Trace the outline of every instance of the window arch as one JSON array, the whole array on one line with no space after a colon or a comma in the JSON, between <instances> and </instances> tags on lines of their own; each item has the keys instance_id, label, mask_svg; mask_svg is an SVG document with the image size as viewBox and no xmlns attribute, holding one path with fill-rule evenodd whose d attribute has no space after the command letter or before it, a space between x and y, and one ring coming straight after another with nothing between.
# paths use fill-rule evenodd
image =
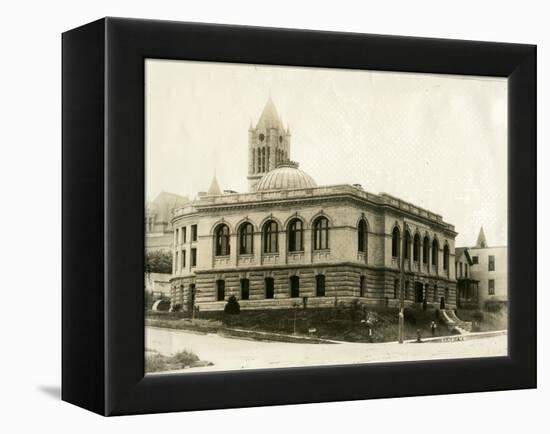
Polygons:
<instances>
[{"instance_id":1,"label":"window arch","mask_svg":"<svg viewBox=\"0 0 550 434\"><path fill-rule=\"evenodd\" d=\"M216 229L215 236L215 252L216 256L226 256L230 254L230 240L229 229L227 225L223 224Z\"/></svg>"},{"instance_id":2,"label":"window arch","mask_svg":"<svg viewBox=\"0 0 550 434\"><path fill-rule=\"evenodd\" d=\"M429 261L429 240L428 236L425 236L423 242L422 262L426 265Z\"/></svg>"},{"instance_id":3,"label":"window arch","mask_svg":"<svg viewBox=\"0 0 550 434\"><path fill-rule=\"evenodd\" d=\"M405 232L405 246L404 259L409 259L410 255L411 236L409 231L407 229Z\"/></svg>"},{"instance_id":4,"label":"window arch","mask_svg":"<svg viewBox=\"0 0 550 434\"><path fill-rule=\"evenodd\" d=\"M358 228L358 251L361 252L366 253L368 244L368 236L367 225L366 220L362 219L359 221Z\"/></svg>"},{"instance_id":5,"label":"window arch","mask_svg":"<svg viewBox=\"0 0 550 434\"><path fill-rule=\"evenodd\" d=\"M316 296L319 297L324 297L325 295L325 275L321 274L317 274L319 275L316 275Z\"/></svg>"},{"instance_id":6,"label":"window arch","mask_svg":"<svg viewBox=\"0 0 550 434\"><path fill-rule=\"evenodd\" d=\"M432 265L437 266L438 264L438 260L439 244L437 240L438 239L433 238L435 239L432 242Z\"/></svg>"},{"instance_id":7,"label":"window arch","mask_svg":"<svg viewBox=\"0 0 550 434\"><path fill-rule=\"evenodd\" d=\"M276 221L270 220L264 224L263 231L263 253L278 253L278 225Z\"/></svg>"},{"instance_id":8,"label":"window arch","mask_svg":"<svg viewBox=\"0 0 550 434\"><path fill-rule=\"evenodd\" d=\"M329 238L328 240L329 234L328 219L325 217L319 217L314 224L314 250L323 250L329 248Z\"/></svg>"},{"instance_id":9,"label":"window arch","mask_svg":"<svg viewBox=\"0 0 550 434\"><path fill-rule=\"evenodd\" d=\"M248 222L244 222L241 226L239 230L239 254L253 254L253 249L254 229L252 224Z\"/></svg>"},{"instance_id":10,"label":"window arch","mask_svg":"<svg viewBox=\"0 0 550 434\"><path fill-rule=\"evenodd\" d=\"M300 282L298 276L291 276L290 279L290 287L291 297L294 298L298 298L300 294L300 290L299 286Z\"/></svg>"},{"instance_id":11,"label":"window arch","mask_svg":"<svg viewBox=\"0 0 550 434\"><path fill-rule=\"evenodd\" d=\"M288 228L288 248L290 252L304 251L303 240L303 223L300 219L296 218L289 223Z\"/></svg>"},{"instance_id":12,"label":"window arch","mask_svg":"<svg viewBox=\"0 0 550 434\"><path fill-rule=\"evenodd\" d=\"M392 257L397 257L399 256L400 246L400 233L399 229L396 225L393 229L392 234Z\"/></svg>"},{"instance_id":13,"label":"window arch","mask_svg":"<svg viewBox=\"0 0 550 434\"><path fill-rule=\"evenodd\" d=\"M418 233L416 233L413 240L413 261L417 262L418 261L420 260L420 237Z\"/></svg>"},{"instance_id":14,"label":"window arch","mask_svg":"<svg viewBox=\"0 0 550 434\"><path fill-rule=\"evenodd\" d=\"M444 270L448 270L449 268L449 248L447 244L444 245L443 254L443 268Z\"/></svg>"}]
</instances>

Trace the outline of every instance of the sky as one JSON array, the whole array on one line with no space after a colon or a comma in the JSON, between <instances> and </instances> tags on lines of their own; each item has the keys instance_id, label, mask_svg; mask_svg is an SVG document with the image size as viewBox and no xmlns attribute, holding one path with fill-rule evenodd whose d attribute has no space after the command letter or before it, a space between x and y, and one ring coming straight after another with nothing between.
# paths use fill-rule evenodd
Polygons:
<instances>
[{"instance_id":1,"label":"sky","mask_svg":"<svg viewBox=\"0 0 550 434\"><path fill-rule=\"evenodd\" d=\"M146 198L151 201L161 190L193 197L199 192L207 190L215 173L222 189L247 192L248 130L251 122L255 125L267 101L271 97L283 122L291 131L291 158L320 185L359 183L365 190L375 194L385 192L442 215L445 221L454 225L457 232L456 246L474 245L482 225L489 245L505 245L507 241L507 79L501 78L370 71L147 59L145 70L146 120Z\"/></svg>"}]
</instances>

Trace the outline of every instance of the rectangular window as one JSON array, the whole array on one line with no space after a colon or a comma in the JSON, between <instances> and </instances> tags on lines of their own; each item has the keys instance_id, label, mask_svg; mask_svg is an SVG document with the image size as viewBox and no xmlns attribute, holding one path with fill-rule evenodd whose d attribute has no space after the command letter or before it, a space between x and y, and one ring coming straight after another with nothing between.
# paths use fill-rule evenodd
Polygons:
<instances>
[{"instance_id":1,"label":"rectangular window","mask_svg":"<svg viewBox=\"0 0 550 434\"><path fill-rule=\"evenodd\" d=\"M316 276L316 296L319 297L324 297L325 295L325 276L321 274Z\"/></svg>"},{"instance_id":2,"label":"rectangular window","mask_svg":"<svg viewBox=\"0 0 550 434\"><path fill-rule=\"evenodd\" d=\"M274 279L270 277L269 277L265 279L265 298L268 299L273 299L274 297Z\"/></svg>"},{"instance_id":3,"label":"rectangular window","mask_svg":"<svg viewBox=\"0 0 550 434\"><path fill-rule=\"evenodd\" d=\"M495 295L495 281L494 279L490 279L488 282L488 295Z\"/></svg>"},{"instance_id":4,"label":"rectangular window","mask_svg":"<svg viewBox=\"0 0 550 434\"><path fill-rule=\"evenodd\" d=\"M178 271L179 257L179 252L176 251L175 254L175 258L174 262L175 266L175 270L176 272Z\"/></svg>"},{"instance_id":5,"label":"rectangular window","mask_svg":"<svg viewBox=\"0 0 550 434\"><path fill-rule=\"evenodd\" d=\"M463 277L463 264L461 261L459 265L460 269L460 277Z\"/></svg>"},{"instance_id":6,"label":"rectangular window","mask_svg":"<svg viewBox=\"0 0 550 434\"><path fill-rule=\"evenodd\" d=\"M241 279L241 299L244 300L249 300L249 279Z\"/></svg>"},{"instance_id":7,"label":"rectangular window","mask_svg":"<svg viewBox=\"0 0 550 434\"><path fill-rule=\"evenodd\" d=\"M299 296L299 277L297 276L291 276L290 281L291 291L291 297L294 298L298 298Z\"/></svg>"},{"instance_id":8,"label":"rectangular window","mask_svg":"<svg viewBox=\"0 0 550 434\"><path fill-rule=\"evenodd\" d=\"M184 249L181 253L182 257L182 268L183 270L186 266L186 252Z\"/></svg>"},{"instance_id":9,"label":"rectangular window","mask_svg":"<svg viewBox=\"0 0 550 434\"><path fill-rule=\"evenodd\" d=\"M196 224L191 226L191 241L195 242L196 240L197 242L197 226Z\"/></svg>"},{"instance_id":10,"label":"rectangular window","mask_svg":"<svg viewBox=\"0 0 550 434\"><path fill-rule=\"evenodd\" d=\"M179 242L179 229L177 229L176 228L175 233L174 239L176 244L180 243Z\"/></svg>"},{"instance_id":11,"label":"rectangular window","mask_svg":"<svg viewBox=\"0 0 550 434\"><path fill-rule=\"evenodd\" d=\"M225 298L225 281L223 280L218 280L216 281L217 291L217 301L223 301Z\"/></svg>"},{"instance_id":12,"label":"rectangular window","mask_svg":"<svg viewBox=\"0 0 550 434\"><path fill-rule=\"evenodd\" d=\"M192 248L191 251L191 267L195 267L197 264L197 250L196 248Z\"/></svg>"},{"instance_id":13,"label":"rectangular window","mask_svg":"<svg viewBox=\"0 0 550 434\"><path fill-rule=\"evenodd\" d=\"M182 242L185 244L187 242L186 231L186 227L182 227L184 228L181 228L182 232Z\"/></svg>"},{"instance_id":14,"label":"rectangular window","mask_svg":"<svg viewBox=\"0 0 550 434\"><path fill-rule=\"evenodd\" d=\"M475 265L479 263L479 261L478 256L473 256L472 259L473 264Z\"/></svg>"},{"instance_id":15,"label":"rectangular window","mask_svg":"<svg viewBox=\"0 0 550 434\"><path fill-rule=\"evenodd\" d=\"M467 279L468 275L468 269L469 265L467 262L465 265L465 276Z\"/></svg>"},{"instance_id":16,"label":"rectangular window","mask_svg":"<svg viewBox=\"0 0 550 434\"><path fill-rule=\"evenodd\" d=\"M495 269L495 256L491 255L489 256L488 267L488 271L494 271Z\"/></svg>"}]
</instances>

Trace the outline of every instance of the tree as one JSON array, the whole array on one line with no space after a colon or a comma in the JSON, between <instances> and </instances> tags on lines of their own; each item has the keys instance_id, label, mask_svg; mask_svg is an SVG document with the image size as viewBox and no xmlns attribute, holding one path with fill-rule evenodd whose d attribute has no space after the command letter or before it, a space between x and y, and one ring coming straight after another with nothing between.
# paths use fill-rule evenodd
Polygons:
<instances>
[{"instance_id":1,"label":"tree","mask_svg":"<svg viewBox=\"0 0 550 434\"><path fill-rule=\"evenodd\" d=\"M145 259L145 273L161 273L170 274L172 271L172 254L168 251L160 250L158 251L154 251L146 252Z\"/></svg>"}]
</instances>

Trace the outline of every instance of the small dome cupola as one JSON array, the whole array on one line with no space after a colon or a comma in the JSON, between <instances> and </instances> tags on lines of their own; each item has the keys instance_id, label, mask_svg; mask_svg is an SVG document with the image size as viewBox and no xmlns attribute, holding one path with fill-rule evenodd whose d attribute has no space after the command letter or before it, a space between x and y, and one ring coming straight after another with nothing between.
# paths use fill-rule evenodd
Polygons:
<instances>
[{"instance_id":1,"label":"small dome cupola","mask_svg":"<svg viewBox=\"0 0 550 434\"><path fill-rule=\"evenodd\" d=\"M264 175L260 180L256 186L256 191L278 190L285 189L290 189L313 188L318 186L312 177L303 171L299 169L299 163L288 160L281 163L274 169Z\"/></svg>"}]
</instances>

